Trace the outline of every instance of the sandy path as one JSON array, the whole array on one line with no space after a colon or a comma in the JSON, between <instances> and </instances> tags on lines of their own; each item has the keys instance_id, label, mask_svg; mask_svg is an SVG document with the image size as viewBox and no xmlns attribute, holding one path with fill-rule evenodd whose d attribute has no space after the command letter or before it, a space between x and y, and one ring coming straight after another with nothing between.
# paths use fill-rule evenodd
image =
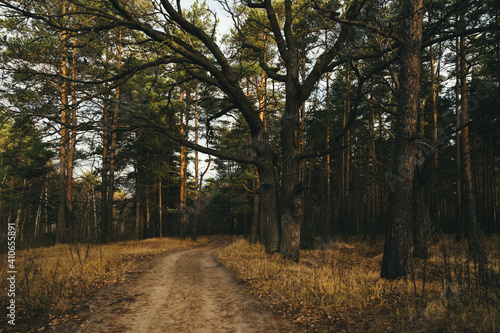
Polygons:
<instances>
[{"instance_id":1,"label":"sandy path","mask_svg":"<svg viewBox=\"0 0 500 333\"><path fill-rule=\"evenodd\" d=\"M107 299L94 307L80 328L72 331L93 333L102 332L244 332L295 332L300 331L288 322L274 317L256 301L244 294L244 289L225 268L215 261L212 253L223 244L222 240L214 240L207 246L156 257L145 271L132 281L126 284Z\"/></svg>"}]
</instances>

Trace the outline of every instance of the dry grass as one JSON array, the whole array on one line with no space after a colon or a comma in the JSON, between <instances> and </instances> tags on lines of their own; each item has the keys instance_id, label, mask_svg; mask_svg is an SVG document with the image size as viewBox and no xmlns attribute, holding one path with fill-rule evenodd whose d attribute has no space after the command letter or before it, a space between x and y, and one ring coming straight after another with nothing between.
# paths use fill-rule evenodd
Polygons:
<instances>
[{"instance_id":1,"label":"dry grass","mask_svg":"<svg viewBox=\"0 0 500 333\"><path fill-rule=\"evenodd\" d=\"M134 270L140 259L165 252L191 248L208 243L208 239L202 237L198 242L170 238L152 239L140 241L131 241L102 245L79 244L57 245L53 247L16 251L16 298L17 311L16 330L27 331L46 322L51 319L61 316L68 316L77 305L85 301L87 297L103 286L118 282L123 279L123 273ZM0 290L7 290L7 267L6 256L2 256L0 260ZM1 308L6 309L8 300L5 293L0 296Z\"/></svg>"},{"instance_id":2,"label":"dry grass","mask_svg":"<svg viewBox=\"0 0 500 333\"><path fill-rule=\"evenodd\" d=\"M383 247L381 241L373 247L362 241L355 241L348 244L337 241L331 242L321 250L302 251L299 264L283 260L279 255L266 255L262 246L250 244L241 239L216 253L218 260L235 272L237 276L248 283L252 294L268 301L279 314L290 318L310 332L388 332L426 332L430 331L449 332L493 332L500 330L499 285L495 283L487 292L475 286L474 267L465 256L466 242L456 244L450 240L444 241L448 253L443 256L442 243L434 244L431 250L432 256L429 260L412 260L410 276L406 281L390 282L379 278ZM498 283L500 250L497 244L500 239L489 239L492 279Z\"/></svg>"}]
</instances>

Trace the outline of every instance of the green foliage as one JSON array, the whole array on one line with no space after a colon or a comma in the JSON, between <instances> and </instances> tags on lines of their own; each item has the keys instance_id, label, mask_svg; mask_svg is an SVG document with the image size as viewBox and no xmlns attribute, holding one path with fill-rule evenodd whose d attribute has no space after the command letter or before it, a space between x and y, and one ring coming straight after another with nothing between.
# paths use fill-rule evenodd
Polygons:
<instances>
[{"instance_id":1,"label":"green foliage","mask_svg":"<svg viewBox=\"0 0 500 333\"><path fill-rule=\"evenodd\" d=\"M18 119L12 123L10 121L4 124L1 128L2 144L0 148L0 159L2 168L3 178L7 175L16 178L30 180L48 173L51 169L49 162L53 155L49 148L49 144L42 141L40 132L35 127L29 120L22 119Z\"/></svg>"},{"instance_id":2,"label":"green foliage","mask_svg":"<svg viewBox=\"0 0 500 333\"><path fill-rule=\"evenodd\" d=\"M42 141L40 133L30 121L25 119L19 119L13 121L6 119L0 129L0 156L1 200L8 202L13 202L17 199L21 199L27 182L33 186L38 182L44 182L43 177L53 170L50 161L53 156L48 144Z\"/></svg>"}]
</instances>

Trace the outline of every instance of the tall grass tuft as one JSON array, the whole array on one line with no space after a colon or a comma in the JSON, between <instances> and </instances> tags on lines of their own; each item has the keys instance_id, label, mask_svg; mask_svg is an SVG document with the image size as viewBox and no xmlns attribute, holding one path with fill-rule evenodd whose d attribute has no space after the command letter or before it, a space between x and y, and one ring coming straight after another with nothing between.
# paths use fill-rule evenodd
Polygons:
<instances>
[{"instance_id":1,"label":"tall grass tuft","mask_svg":"<svg viewBox=\"0 0 500 333\"><path fill-rule=\"evenodd\" d=\"M48 323L51 319L66 316L79 304L85 301L87 297L103 286L118 282L125 272L134 270L139 260L149 256L172 251L192 248L207 243L208 239L202 238L196 242L189 240L180 240L172 238L137 240L102 245L80 244L61 244L51 247L17 251L16 256L16 293L17 317L15 331L29 331ZM7 263L4 255L0 261L0 289L7 291ZM0 307L5 309L9 301L5 292L0 295Z\"/></svg>"},{"instance_id":2,"label":"tall grass tuft","mask_svg":"<svg viewBox=\"0 0 500 333\"><path fill-rule=\"evenodd\" d=\"M467 272L473 269L471 262L467 258L466 243L455 244L449 239L444 240L448 251L444 256L439 243L430 248L430 259L412 259L409 277L405 280L391 282L379 278L383 247L382 241L372 246L361 240L348 243L333 241L319 250L302 251L300 263L295 263L284 260L278 255L266 255L262 246L250 244L241 238L231 245L216 252L218 260L236 273L238 277L248 283L250 292L259 298L264 299L281 315L290 318L309 332L403 332L434 331L445 332L468 331L494 331L500 321L499 294L499 285L490 285L487 298L475 286ZM491 275L499 277L500 248L492 249L497 239L490 239Z\"/></svg>"}]
</instances>

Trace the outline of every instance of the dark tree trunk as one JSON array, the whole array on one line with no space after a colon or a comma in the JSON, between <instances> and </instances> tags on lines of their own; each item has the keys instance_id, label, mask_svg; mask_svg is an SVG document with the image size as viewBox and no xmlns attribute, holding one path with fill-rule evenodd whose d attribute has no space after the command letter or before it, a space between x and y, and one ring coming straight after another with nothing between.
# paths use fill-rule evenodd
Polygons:
<instances>
[{"instance_id":1,"label":"dark tree trunk","mask_svg":"<svg viewBox=\"0 0 500 333\"><path fill-rule=\"evenodd\" d=\"M288 80L286 84L286 96L285 113L282 119L281 125L282 161L281 212L281 237L280 252L284 258L296 261L299 261L300 239L300 234L303 211L302 210L302 197L303 187L300 181L300 174L298 152L294 134L298 118L298 113L302 105L297 97L300 96L294 86L294 74L298 80L298 65L297 69L289 68Z\"/></svg>"},{"instance_id":2,"label":"dark tree trunk","mask_svg":"<svg viewBox=\"0 0 500 333\"><path fill-rule=\"evenodd\" d=\"M118 123L118 117L120 93L120 89L118 86L115 91L115 103L110 119L109 118L111 131L108 135L109 145L109 158L108 171L109 173L107 181L107 194L105 207L106 221L105 237L107 242L111 241L112 230L114 217L113 211L115 179L116 156L117 142L117 133L116 131ZM120 42L118 53L118 61L117 66L119 70L121 66L122 46ZM118 37L121 42L121 30Z\"/></svg>"},{"instance_id":3,"label":"dark tree trunk","mask_svg":"<svg viewBox=\"0 0 500 333\"><path fill-rule=\"evenodd\" d=\"M110 241L110 222L108 219L108 201L109 181L109 123L108 96L104 96L103 117L103 144L102 157L101 180L101 222L100 226L101 232L101 242L106 243Z\"/></svg>"},{"instance_id":4,"label":"dark tree trunk","mask_svg":"<svg viewBox=\"0 0 500 333\"><path fill-rule=\"evenodd\" d=\"M344 240L348 241L351 231L351 224L353 221L351 214L351 210L350 199L351 195L350 186L351 179L350 174L351 170L350 141L349 130L343 138L345 149L343 150L342 161L343 183L342 190L343 188L342 201L342 213L343 235ZM348 62L346 65L346 81L344 101L344 106L343 127L345 127L350 114L350 96L349 92L350 86L350 66Z\"/></svg>"},{"instance_id":5,"label":"dark tree trunk","mask_svg":"<svg viewBox=\"0 0 500 333\"><path fill-rule=\"evenodd\" d=\"M250 242L254 244L257 242L257 238L259 222L260 206L260 196L259 183L257 178L253 179L253 215L251 228L250 235Z\"/></svg>"},{"instance_id":6,"label":"dark tree trunk","mask_svg":"<svg viewBox=\"0 0 500 333\"><path fill-rule=\"evenodd\" d=\"M274 253L279 251L280 237L280 233L278 221L278 212L276 208L278 204L277 197L277 184L274 164L265 161L259 164L258 169L260 185L261 201L261 215L262 223L261 236L267 253Z\"/></svg>"},{"instance_id":7,"label":"dark tree trunk","mask_svg":"<svg viewBox=\"0 0 500 333\"><path fill-rule=\"evenodd\" d=\"M456 240L459 241L461 240L464 232L464 221L462 211L462 187L461 180L462 176L461 157L461 138L458 132L456 135L456 161L457 165L456 196ZM460 67L459 54L460 50L459 43L459 39L457 36L456 43L456 52L457 56L456 61L456 83L455 87L456 109L455 107L456 115L456 129L460 128L461 124L460 107L460 74L459 76Z\"/></svg>"},{"instance_id":8,"label":"dark tree trunk","mask_svg":"<svg viewBox=\"0 0 500 333\"><path fill-rule=\"evenodd\" d=\"M327 154L326 157L326 201L327 199L326 208L327 209L326 216L326 221L327 239L332 233L332 229L334 229L332 225L332 213L333 207L332 203L331 178L331 154ZM326 112L329 117L330 114L330 89L329 85L330 75L327 75L326 82ZM327 129L326 148L329 149L330 147L330 122L328 119ZM325 40L327 40L327 36L325 36Z\"/></svg>"},{"instance_id":9,"label":"dark tree trunk","mask_svg":"<svg viewBox=\"0 0 500 333\"><path fill-rule=\"evenodd\" d=\"M370 186L369 213L368 212L369 220L369 234L370 244L374 244L376 239L375 234L376 212L376 163L375 136L375 132L374 111L373 106L370 107L369 124L370 129L369 142L369 149L371 152L371 166L370 175L371 173ZM373 94L371 100L373 101Z\"/></svg>"},{"instance_id":10,"label":"dark tree trunk","mask_svg":"<svg viewBox=\"0 0 500 333\"><path fill-rule=\"evenodd\" d=\"M140 240L141 238L141 205L140 192L139 188L141 181L141 175L139 165L140 159L141 159L139 154L137 158L135 166L136 176L135 182L136 184L135 201L136 205L135 228L135 234L136 240Z\"/></svg>"},{"instance_id":11,"label":"dark tree trunk","mask_svg":"<svg viewBox=\"0 0 500 333\"><path fill-rule=\"evenodd\" d=\"M180 218L179 235L181 239L186 239L186 224L188 223L187 206L187 165L188 161L187 159L188 147L181 145L180 150L180 201L179 205L180 213ZM187 138L188 132L188 110L190 102L190 92L186 92L186 105L185 109L181 111L180 120L180 133L183 138ZM181 101L183 101L183 93L181 93Z\"/></svg>"},{"instance_id":12,"label":"dark tree trunk","mask_svg":"<svg viewBox=\"0 0 500 333\"><path fill-rule=\"evenodd\" d=\"M488 269L487 256L482 233L481 227L477 218L476 211L476 206L473 188L471 156L469 142L469 130L467 125L462 129L461 142L461 148L463 172L463 180L465 192L465 216L467 228L469 251L474 261L478 266L478 276L482 285L488 285ZM461 101L461 124L462 126L468 123L468 116L467 81L465 37L460 37L460 79ZM462 22L465 18L465 14L462 14L460 18Z\"/></svg>"},{"instance_id":13,"label":"dark tree trunk","mask_svg":"<svg viewBox=\"0 0 500 333\"><path fill-rule=\"evenodd\" d=\"M401 66L399 96L398 101L394 163L390 181L391 192L390 196L389 217L381 273L381 277L393 280L407 276L411 245L411 231L413 223L413 189L417 150L415 139L417 132L417 119L419 106L420 78L420 49L422 37L423 0L404 0L403 5L403 44L401 50Z\"/></svg>"},{"instance_id":14,"label":"dark tree trunk","mask_svg":"<svg viewBox=\"0 0 500 333\"><path fill-rule=\"evenodd\" d=\"M69 145L70 140L69 135L70 114L69 105L69 85L67 80L68 76L68 68L67 49L68 35L67 31L63 31L61 44L62 58L60 68L61 76L63 79L60 90L61 108L61 128L60 151L60 170L59 174L60 178L59 195L58 218L56 233L56 243L63 243L67 241L67 186ZM66 2L62 2L62 14L64 15L66 11Z\"/></svg>"},{"instance_id":15,"label":"dark tree trunk","mask_svg":"<svg viewBox=\"0 0 500 333\"><path fill-rule=\"evenodd\" d=\"M440 68L440 60L438 61L437 70L437 76L435 70L434 49L432 44L430 48L431 64L431 78L432 100L432 142L434 150L432 155L431 176L431 190L430 201L431 205L430 207L432 222L435 226L440 220L438 205L439 205L438 197L439 199L439 185L438 172L439 168L438 157L438 102L439 90ZM439 52L437 56L441 57L441 52Z\"/></svg>"},{"instance_id":16,"label":"dark tree trunk","mask_svg":"<svg viewBox=\"0 0 500 333\"><path fill-rule=\"evenodd\" d=\"M67 132L68 142L67 166L66 189L66 196L67 218L70 222L74 220L73 211L73 192L74 170L74 161L76 150L76 140L77 132L76 128L77 124L77 118L76 114L77 110L77 99L74 81L68 84L69 91L68 94L71 95L71 107L68 107L68 117L67 122L71 125L71 129ZM73 46L71 66L71 79L76 81L76 39L73 39ZM74 230L74 226L67 226L67 230ZM66 236L72 240L75 235L70 234Z\"/></svg>"},{"instance_id":17,"label":"dark tree trunk","mask_svg":"<svg viewBox=\"0 0 500 333\"><path fill-rule=\"evenodd\" d=\"M414 214L413 239L414 244L413 255L415 257L423 259L427 259L429 254L428 243L430 220L430 212L428 198L425 191L428 171L425 163L421 167L417 167L415 172L414 181L414 193L413 210ZM420 113L418 121L418 131L420 136L424 137L425 117L423 110L420 110ZM422 162L423 156L423 151L418 151L417 156L418 160ZM430 174L432 175L434 165L432 160ZM431 177L431 189L433 179Z\"/></svg>"}]
</instances>

